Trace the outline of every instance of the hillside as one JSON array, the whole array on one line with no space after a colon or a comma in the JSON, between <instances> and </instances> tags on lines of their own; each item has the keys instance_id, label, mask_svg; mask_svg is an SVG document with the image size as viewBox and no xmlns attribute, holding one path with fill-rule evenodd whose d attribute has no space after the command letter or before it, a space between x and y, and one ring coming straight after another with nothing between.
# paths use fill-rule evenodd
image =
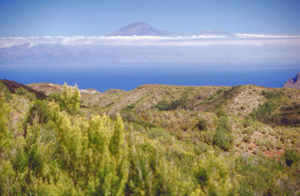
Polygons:
<instances>
[{"instance_id":1,"label":"hillside","mask_svg":"<svg viewBox=\"0 0 300 196\"><path fill-rule=\"evenodd\" d=\"M229 87L215 86L190 86L144 85L130 91L112 89L105 92L98 92L92 89L80 90L76 88L47 83L29 84L30 88L46 93L47 98L38 101L30 92L16 93L11 93L5 85L1 84L0 89L5 95L5 100L1 98L0 121L1 138L0 143L1 158L0 165L0 190L8 195L24 192L30 194L44 195L50 191L54 196L72 192L76 195L93 195L97 194L120 195L298 195L300 188L299 163L300 143L299 113L300 107L300 90L285 88L267 88L250 85Z\"/></svg>"},{"instance_id":2,"label":"hillside","mask_svg":"<svg viewBox=\"0 0 300 196\"><path fill-rule=\"evenodd\" d=\"M228 87L216 86L183 86L161 85L142 85L130 91L126 91L115 89L111 89L105 92L100 93L99 91L92 89L80 90L82 95L82 100L81 105L84 107L97 109L100 113L116 113L129 107L130 110L141 111L148 109L152 109L158 104L163 102L166 106L170 104L170 109L161 109L166 110L184 109L190 111L209 112L213 112L217 110L224 110L227 114L236 116L242 118L249 116L256 118L261 121L273 125L281 125L300 126L300 117L297 115L300 107L300 91L296 89L280 88L268 88L250 85ZM48 95L52 93L59 93L63 91L63 86L54 84L44 83L38 84L29 84L28 86L38 91L41 91ZM268 111L268 117L258 119L260 114L264 115Z\"/></svg>"}]
</instances>

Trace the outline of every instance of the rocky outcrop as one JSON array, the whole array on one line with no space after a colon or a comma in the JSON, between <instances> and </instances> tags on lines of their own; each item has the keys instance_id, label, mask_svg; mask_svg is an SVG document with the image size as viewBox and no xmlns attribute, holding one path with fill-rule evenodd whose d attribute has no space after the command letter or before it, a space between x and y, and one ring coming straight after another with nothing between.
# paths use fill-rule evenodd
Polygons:
<instances>
[{"instance_id":1,"label":"rocky outcrop","mask_svg":"<svg viewBox=\"0 0 300 196\"><path fill-rule=\"evenodd\" d=\"M300 89L300 71L296 76L295 78L291 78L287 81L284 83L284 88L293 88Z\"/></svg>"}]
</instances>

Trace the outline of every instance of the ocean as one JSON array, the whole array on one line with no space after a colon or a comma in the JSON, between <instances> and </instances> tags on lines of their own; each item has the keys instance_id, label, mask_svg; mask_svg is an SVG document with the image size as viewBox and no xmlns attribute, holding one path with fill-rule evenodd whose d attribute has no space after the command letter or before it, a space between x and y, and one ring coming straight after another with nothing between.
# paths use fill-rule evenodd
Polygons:
<instances>
[{"instance_id":1,"label":"ocean","mask_svg":"<svg viewBox=\"0 0 300 196\"><path fill-rule=\"evenodd\" d=\"M300 71L300 65L281 66L277 65L225 65L219 64L215 65L209 64L199 64L191 63L187 64L181 63L119 63L108 65L90 65L85 66L81 65L74 66L58 65L53 66L48 64L36 65L0 65L0 78L3 79L13 80L22 84L49 82L49 83L64 84L65 82L69 85L73 85L77 84L80 89L92 88L103 92L109 89L120 89L128 91L145 84L160 84L177 85L200 86L214 85L221 86L230 86L251 84L259 86L270 87L283 87L285 81L294 76Z\"/></svg>"}]
</instances>

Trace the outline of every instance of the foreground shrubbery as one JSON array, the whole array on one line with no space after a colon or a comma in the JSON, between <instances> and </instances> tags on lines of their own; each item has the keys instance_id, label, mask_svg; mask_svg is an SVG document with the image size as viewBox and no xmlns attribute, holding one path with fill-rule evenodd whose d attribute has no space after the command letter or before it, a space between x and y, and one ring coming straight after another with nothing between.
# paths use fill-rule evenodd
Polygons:
<instances>
[{"instance_id":1,"label":"foreground shrubbery","mask_svg":"<svg viewBox=\"0 0 300 196\"><path fill-rule=\"evenodd\" d=\"M225 162L217 157L209 158L214 155L205 156L195 163L195 175L188 179L184 180L177 166L166 160L158 145L152 144L147 148L141 148L132 131L126 131L119 115L114 121L106 116L94 116L87 119L78 114L74 114L77 105L62 108L59 104L53 101L46 103L39 101L35 101L29 112L26 122L26 133L14 137L6 126L9 107L1 96L0 121L1 136L0 145L1 156L0 163L0 189L1 195L205 195L213 192L222 195L236 192L236 183L229 174L227 168L222 168ZM149 139L164 136L164 130L153 129L152 133L149 132ZM76 96L76 90L71 91L66 88L69 98ZM78 102L67 102L75 105ZM148 136L139 136L146 139ZM218 168L216 173L214 168Z\"/></svg>"},{"instance_id":2,"label":"foreground shrubbery","mask_svg":"<svg viewBox=\"0 0 300 196\"><path fill-rule=\"evenodd\" d=\"M31 100L22 89L19 94L11 96L8 100L0 95L0 195L7 195L221 195L293 195L299 186L299 176L295 175L299 173L299 156L295 150L287 151L284 157L276 161L261 156L236 155L230 152L234 145L233 128L227 116L221 114L211 121L207 118L197 117L195 121L188 118L191 114L175 111L176 119L183 119L179 128L187 131L182 134L182 138L162 127L171 127L169 123L164 123L164 119L172 119L167 110L162 119L156 118L160 123L138 119L138 115L132 112L130 107L124 110L122 116L129 122L125 123L118 114L113 119L105 115L91 115L85 110L80 110L80 95L78 89L65 86L64 91L61 95L55 95L46 100ZM15 111L14 100L21 98L27 99L29 104L27 111L18 111L18 115L9 115L11 110ZM252 126L249 118L243 125L248 128ZM202 134L207 136L202 142ZM290 167L285 166L289 161L291 162ZM212 127L212 123L216 123L216 128ZM150 117L145 114L144 118Z\"/></svg>"}]
</instances>

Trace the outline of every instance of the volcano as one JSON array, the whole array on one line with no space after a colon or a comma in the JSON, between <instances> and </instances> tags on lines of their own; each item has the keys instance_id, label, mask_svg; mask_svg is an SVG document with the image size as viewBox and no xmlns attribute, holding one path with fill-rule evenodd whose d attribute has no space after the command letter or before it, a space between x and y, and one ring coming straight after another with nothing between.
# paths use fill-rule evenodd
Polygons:
<instances>
[{"instance_id":1,"label":"volcano","mask_svg":"<svg viewBox=\"0 0 300 196\"><path fill-rule=\"evenodd\" d=\"M113 33L108 35L109 36L135 36L133 35L140 36L163 36L165 37L170 36L174 36L175 34L175 33L159 29L151 26L143 22L139 21L135 21L135 22L124 27L118 30Z\"/></svg>"}]
</instances>

